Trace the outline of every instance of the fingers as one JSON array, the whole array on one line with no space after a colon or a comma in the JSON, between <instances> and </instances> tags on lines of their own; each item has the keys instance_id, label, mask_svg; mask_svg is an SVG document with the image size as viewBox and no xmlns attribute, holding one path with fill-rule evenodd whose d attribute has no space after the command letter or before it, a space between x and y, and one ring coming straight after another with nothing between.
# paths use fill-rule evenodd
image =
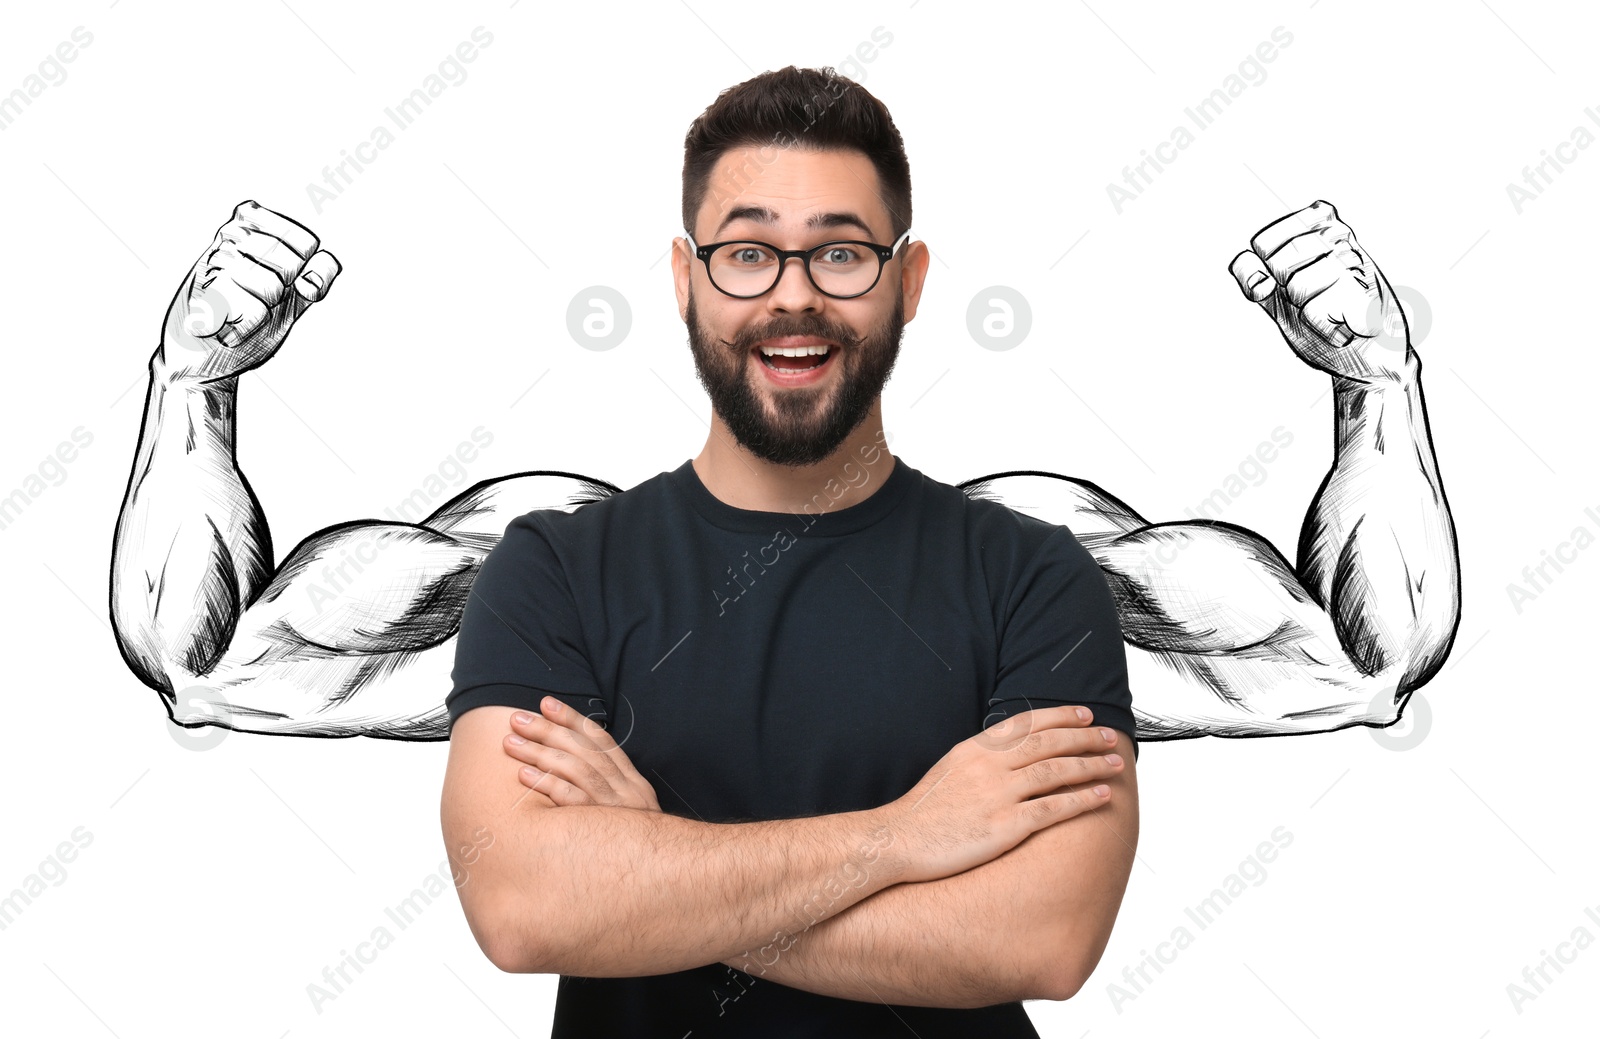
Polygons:
<instances>
[{"instance_id":1,"label":"fingers","mask_svg":"<svg viewBox=\"0 0 1600 1039\"><path fill-rule=\"evenodd\" d=\"M620 804L624 799L610 779L585 758L549 745L508 734L502 746L508 756L528 767L519 770L519 778L525 785L544 793L559 804Z\"/></svg>"},{"instance_id":2,"label":"fingers","mask_svg":"<svg viewBox=\"0 0 1600 1039\"><path fill-rule=\"evenodd\" d=\"M231 244L215 251L201 275L200 285L205 286L206 281L216 275L218 284L229 282L253 296L267 308L273 307L286 292L285 280L275 271L239 254ZM236 292L228 291L230 297L238 296Z\"/></svg>"},{"instance_id":3,"label":"fingers","mask_svg":"<svg viewBox=\"0 0 1600 1039\"><path fill-rule=\"evenodd\" d=\"M635 772L621 749L600 724L553 697L545 697L540 704L540 714L515 712L511 717L511 732L505 737L505 751L512 757L557 773L564 779L593 797L592 803L617 804L625 799L621 796L632 789Z\"/></svg>"},{"instance_id":4,"label":"fingers","mask_svg":"<svg viewBox=\"0 0 1600 1039\"><path fill-rule=\"evenodd\" d=\"M1110 786L1102 783L1090 787L1086 786L1075 790L1065 791L1034 799L1027 802L1041 824L1047 825L1096 809L1110 801Z\"/></svg>"},{"instance_id":5,"label":"fingers","mask_svg":"<svg viewBox=\"0 0 1600 1039\"><path fill-rule=\"evenodd\" d=\"M305 227L250 200L237 206L233 217L218 230L215 240L194 268L183 328L189 335L199 338L214 337L225 346L234 347L245 341L285 299L290 284L296 289L290 300L292 319L311 303L325 297L341 266L330 253L317 251L318 238Z\"/></svg>"},{"instance_id":6,"label":"fingers","mask_svg":"<svg viewBox=\"0 0 1600 1039\"><path fill-rule=\"evenodd\" d=\"M994 722L972 737L972 741L986 748L1013 751L1023 747L1038 749L1041 741L1028 739L1035 734L1048 729L1083 728L1093 724L1093 712L1084 706L1071 704L1021 711Z\"/></svg>"},{"instance_id":7,"label":"fingers","mask_svg":"<svg viewBox=\"0 0 1600 1039\"><path fill-rule=\"evenodd\" d=\"M1366 272L1366 259L1354 242L1352 234L1345 232L1336 234L1331 230L1309 233L1292 239L1265 261L1267 268L1278 284L1289 284L1310 268L1325 267L1339 272L1352 271L1363 277Z\"/></svg>"},{"instance_id":8,"label":"fingers","mask_svg":"<svg viewBox=\"0 0 1600 1039\"><path fill-rule=\"evenodd\" d=\"M1116 730L1103 726L1081 729L1056 729L1040 733L1037 744L1018 747L1012 769L1023 772L1040 767L1069 770L1091 768L1095 777L1113 774L1120 765L1121 757L1116 753L1118 734ZM1084 782L1084 777L1073 778L1069 775L1056 783ZM1117 757L1116 762L1106 762L1106 755ZM1103 771L1110 764L1112 772Z\"/></svg>"},{"instance_id":9,"label":"fingers","mask_svg":"<svg viewBox=\"0 0 1600 1039\"><path fill-rule=\"evenodd\" d=\"M560 805L596 805L660 811L660 805L653 788L628 764L625 757L615 762L602 749L579 754L556 748L509 732L502 743L507 756L527 767L519 768L519 780L527 787L538 790ZM618 749L611 753L622 755Z\"/></svg>"},{"instance_id":10,"label":"fingers","mask_svg":"<svg viewBox=\"0 0 1600 1039\"><path fill-rule=\"evenodd\" d=\"M1329 229L1338 221L1337 212L1330 203L1319 200L1266 226L1251 239L1251 249L1265 261L1292 239L1304 233Z\"/></svg>"},{"instance_id":11,"label":"fingers","mask_svg":"<svg viewBox=\"0 0 1600 1039\"><path fill-rule=\"evenodd\" d=\"M1276 283L1261 258L1252 251L1247 250L1237 255L1230 265L1230 270L1244 295L1253 302L1262 303L1272 294L1276 287Z\"/></svg>"},{"instance_id":12,"label":"fingers","mask_svg":"<svg viewBox=\"0 0 1600 1039\"><path fill-rule=\"evenodd\" d=\"M1310 325L1325 339L1334 346L1342 348L1350 343L1355 338L1353 333L1340 321L1316 306L1308 306L1302 313L1303 319Z\"/></svg>"},{"instance_id":13,"label":"fingers","mask_svg":"<svg viewBox=\"0 0 1600 1039\"><path fill-rule=\"evenodd\" d=\"M1329 203L1318 201L1267 226L1252 238L1250 250L1235 257L1230 268L1245 295L1255 302L1262 302L1277 284L1285 284L1300 271L1331 256L1344 260L1343 267L1364 272L1366 260L1355 243L1352 229L1341 221ZM1262 280L1263 272L1270 277L1271 281Z\"/></svg>"},{"instance_id":14,"label":"fingers","mask_svg":"<svg viewBox=\"0 0 1600 1039\"><path fill-rule=\"evenodd\" d=\"M584 754L604 758L609 762L604 753L587 735L538 715L526 715L529 719L526 723L519 720L520 714L513 714L511 722L511 736L518 736L524 739L553 749L571 754Z\"/></svg>"},{"instance_id":15,"label":"fingers","mask_svg":"<svg viewBox=\"0 0 1600 1039\"><path fill-rule=\"evenodd\" d=\"M1316 297L1338 283L1348 270L1342 261L1336 257L1329 255L1304 267L1283 283L1284 295L1293 306L1302 307ZM1305 315L1310 321L1311 314Z\"/></svg>"},{"instance_id":16,"label":"fingers","mask_svg":"<svg viewBox=\"0 0 1600 1039\"><path fill-rule=\"evenodd\" d=\"M587 805L595 803L588 795L561 777L532 766L525 766L519 770L519 779L524 786L544 794L557 806Z\"/></svg>"},{"instance_id":17,"label":"fingers","mask_svg":"<svg viewBox=\"0 0 1600 1039\"><path fill-rule=\"evenodd\" d=\"M223 228L218 235L219 246L239 255L271 271L285 288L290 285L307 261L280 239L259 231L231 223Z\"/></svg>"},{"instance_id":18,"label":"fingers","mask_svg":"<svg viewBox=\"0 0 1600 1039\"><path fill-rule=\"evenodd\" d=\"M1031 732L1040 728L1049 728L1058 725L1094 725L1094 712L1081 704L1068 703L1050 708L1032 708L1004 717L986 730L996 736L1017 735L1007 730L1022 721L1022 732Z\"/></svg>"},{"instance_id":19,"label":"fingers","mask_svg":"<svg viewBox=\"0 0 1600 1039\"><path fill-rule=\"evenodd\" d=\"M295 290L308 302L316 302L324 298L331 288L334 279L342 268L336 258L328 251L318 251L306 263L304 269L294 283Z\"/></svg>"},{"instance_id":20,"label":"fingers","mask_svg":"<svg viewBox=\"0 0 1600 1039\"><path fill-rule=\"evenodd\" d=\"M1083 729L1093 724L1093 711L1084 706L1069 704L1023 711L994 723L987 731L1000 738L1014 737L1051 729Z\"/></svg>"},{"instance_id":21,"label":"fingers","mask_svg":"<svg viewBox=\"0 0 1600 1039\"><path fill-rule=\"evenodd\" d=\"M1030 795L1054 792L1066 786L1098 781L1117 775L1123 770L1124 762L1121 756L1109 750L1109 744L1101 752L1048 757L1014 771Z\"/></svg>"},{"instance_id":22,"label":"fingers","mask_svg":"<svg viewBox=\"0 0 1600 1039\"><path fill-rule=\"evenodd\" d=\"M216 241L206 260L207 267L225 266L230 275L244 283L253 278L249 285L253 294L271 304L281 297L282 292L272 291L252 271L257 267L270 271L284 288L293 284L301 301L314 303L326 296L342 267L331 253L319 250L319 238L307 228L287 217L247 200L239 204L230 220L219 229ZM235 257L244 258L248 263L239 262Z\"/></svg>"},{"instance_id":23,"label":"fingers","mask_svg":"<svg viewBox=\"0 0 1600 1039\"><path fill-rule=\"evenodd\" d=\"M1117 731L1108 727L1099 726L1079 729L1058 729L1041 732L1037 743L1031 746L1020 746L1018 767L1030 762L1043 762L1055 759L1071 759L1079 757L1096 757L1113 752L1117 742Z\"/></svg>"},{"instance_id":24,"label":"fingers","mask_svg":"<svg viewBox=\"0 0 1600 1039\"><path fill-rule=\"evenodd\" d=\"M319 238L306 227L253 201L248 200L239 204L230 223L245 230L261 232L284 243L297 254L302 261L308 260L319 248Z\"/></svg>"},{"instance_id":25,"label":"fingers","mask_svg":"<svg viewBox=\"0 0 1600 1039\"><path fill-rule=\"evenodd\" d=\"M269 308L257 296L238 284L230 275L200 287L191 303L190 327L194 334L204 336L214 335L223 345L231 348L237 346L246 336L266 319Z\"/></svg>"},{"instance_id":26,"label":"fingers","mask_svg":"<svg viewBox=\"0 0 1600 1039\"><path fill-rule=\"evenodd\" d=\"M528 738L541 738L548 734L567 739L563 744L587 750L609 750L618 747L611 736L600 724L553 696L542 697L539 707L540 713L532 716L528 723L519 723L513 714L513 728Z\"/></svg>"},{"instance_id":27,"label":"fingers","mask_svg":"<svg viewBox=\"0 0 1600 1039\"><path fill-rule=\"evenodd\" d=\"M1365 289L1376 270L1370 269L1370 260L1354 240L1353 230L1340 220L1332 204L1319 200L1264 227L1251 240L1251 249L1236 256L1229 268L1245 297L1267 308L1276 320L1291 305L1301 319L1336 348L1349 344L1355 337L1338 306L1306 305L1354 272L1356 283ZM1280 296L1275 293L1280 286L1285 290Z\"/></svg>"},{"instance_id":28,"label":"fingers","mask_svg":"<svg viewBox=\"0 0 1600 1039\"><path fill-rule=\"evenodd\" d=\"M1125 757L1115 751L1117 734L1110 730L1092 730L1106 741L1096 747L1097 752L1063 754L1045 758L1013 773L1013 781L1030 799L1023 803L1037 816L1045 819L1070 817L1108 802L1111 796L1110 780L1121 774L1127 766Z\"/></svg>"}]
</instances>

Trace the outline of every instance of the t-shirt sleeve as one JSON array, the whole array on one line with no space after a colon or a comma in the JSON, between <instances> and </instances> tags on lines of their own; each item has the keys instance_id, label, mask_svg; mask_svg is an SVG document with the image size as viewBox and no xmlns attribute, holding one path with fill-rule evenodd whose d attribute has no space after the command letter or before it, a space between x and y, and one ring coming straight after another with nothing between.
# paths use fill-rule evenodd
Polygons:
<instances>
[{"instance_id":1,"label":"t-shirt sleeve","mask_svg":"<svg viewBox=\"0 0 1600 1039\"><path fill-rule=\"evenodd\" d=\"M537 714L542 696L551 695L587 716L608 725L607 709L586 651L576 601L566 573L536 513L526 514L509 523L500 542L487 554L470 589L457 636L451 691L445 700L451 728L461 715L476 707L492 705L516 706Z\"/></svg>"},{"instance_id":2,"label":"t-shirt sleeve","mask_svg":"<svg viewBox=\"0 0 1600 1039\"><path fill-rule=\"evenodd\" d=\"M1093 724L1111 727L1129 735L1137 761L1138 749L1124 643L1111 590L1094 559L1066 527L1049 534L1026 565L1011 594L1000 638L998 680L986 711L985 727L1017 714L1038 708L1081 704L1093 711Z\"/></svg>"}]
</instances>

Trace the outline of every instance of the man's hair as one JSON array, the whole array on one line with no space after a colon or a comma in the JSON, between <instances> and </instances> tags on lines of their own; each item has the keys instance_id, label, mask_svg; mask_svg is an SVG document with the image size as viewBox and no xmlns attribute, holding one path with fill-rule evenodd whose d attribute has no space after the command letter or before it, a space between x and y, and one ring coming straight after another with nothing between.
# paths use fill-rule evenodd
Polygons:
<instances>
[{"instance_id":1,"label":"man's hair","mask_svg":"<svg viewBox=\"0 0 1600 1039\"><path fill-rule=\"evenodd\" d=\"M745 146L760 147L768 157L774 148L855 149L864 153L877 171L881 200L891 218L891 245L911 226L912 206L909 166L901 136L884 104L863 87L829 68L805 69L791 67L765 72L726 90L692 123L685 139L682 204L684 229L693 232L695 218L708 192L711 172L727 150ZM761 158L745 166L740 187L761 176Z\"/></svg>"}]
</instances>

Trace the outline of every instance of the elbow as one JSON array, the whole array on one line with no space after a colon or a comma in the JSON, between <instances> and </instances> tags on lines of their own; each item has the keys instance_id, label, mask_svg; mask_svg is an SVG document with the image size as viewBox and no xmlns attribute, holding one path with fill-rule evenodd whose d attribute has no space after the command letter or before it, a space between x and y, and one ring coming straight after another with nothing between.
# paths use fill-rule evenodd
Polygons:
<instances>
[{"instance_id":1,"label":"elbow","mask_svg":"<svg viewBox=\"0 0 1600 1039\"><path fill-rule=\"evenodd\" d=\"M504 899L485 897L468 898L463 890L462 904L469 927L480 949L491 964L503 972L520 974L547 973L541 952L534 948L526 932L508 924L517 919L520 915L508 911L509 905Z\"/></svg>"},{"instance_id":2,"label":"elbow","mask_svg":"<svg viewBox=\"0 0 1600 1039\"><path fill-rule=\"evenodd\" d=\"M1036 994L1026 998L1042 998L1057 1001L1065 1001L1077 995L1094 972L1109 941L1110 934L1108 930L1087 946L1083 945L1084 933L1078 932L1063 944L1060 940L1049 946L1058 952L1044 968L1042 981L1035 986Z\"/></svg>"},{"instance_id":3,"label":"elbow","mask_svg":"<svg viewBox=\"0 0 1600 1039\"><path fill-rule=\"evenodd\" d=\"M497 968L505 973L524 974L545 973L531 963L524 948L518 943L499 938L492 941L479 943L487 959Z\"/></svg>"},{"instance_id":4,"label":"elbow","mask_svg":"<svg viewBox=\"0 0 1600 1039\"><path fill-rule=\"evenodd\" d=\"M491 934L488 940L479 943L487 959L502 972L517 974L555 973L546 967L541 959L522 937L500 930Z\"/></svg>"},{"instance_id":5,"label":"elbow","mask_svg":"<svg viewBox=\"0 0 1600 1039\"><path fill-rule=\"evenodd\" d=\"M1038 994L1024 998L1041 998L1054 1001L1064 1001L1072 998L1079 992L1086 981L1088 974L1074 969L1064 969L1061 963L1051 964L1052 970L1046 975L1044 984L1035 988Z\"/></svg>"},{"instance_id":6,"label":"elbow","mask_svg":"<svg viewBox=\"0 0 1600 1039\"><path fill-rule=\"evenodd\" d=\"M506 973L539 973L534 968L524 946L516 938L502 930L490 930L479 936L478 928L474 925L473 930L478 939L479 947L493 966Z\"/></svg>"}]
</instances>

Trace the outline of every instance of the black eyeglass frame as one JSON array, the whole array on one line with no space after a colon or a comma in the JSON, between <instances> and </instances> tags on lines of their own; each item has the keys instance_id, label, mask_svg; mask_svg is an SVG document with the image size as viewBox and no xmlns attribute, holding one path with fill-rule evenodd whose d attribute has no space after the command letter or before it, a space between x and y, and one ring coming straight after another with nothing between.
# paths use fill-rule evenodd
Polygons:
<instances>
[{"instance_id":1,"label":"black eyeglass frame","mask_svg":"<svg viewBox=\"0 0 1600 1039\"><path fill-rule=\"evenodd\" d=\"M735 299L755 299L773 290L781 280L786 262L791 258L799 258L807 277L818 292L835 299L850 299L857 298L873 290L881 279L883 269L899 249L910 240L911 230L907 229L893 246L858 240L833 240L805 250L782 250L767 242L743 239L729 240L698 246L689 231L684 234L696 257L704 263L709 281L720 292ZM779 258L775 276L770 286L760 292L748 295L739 295L727 291L717 284L711 273L709 260L714 250L731 244L749 244L763 247ZM815 279L810 266L811 258L817 253L829 247L839 245L857 245L871 248L880 260L879 269L872 283L860 292L847 295L836 294L825 289Z\"/></svg>"}]
</instances>

